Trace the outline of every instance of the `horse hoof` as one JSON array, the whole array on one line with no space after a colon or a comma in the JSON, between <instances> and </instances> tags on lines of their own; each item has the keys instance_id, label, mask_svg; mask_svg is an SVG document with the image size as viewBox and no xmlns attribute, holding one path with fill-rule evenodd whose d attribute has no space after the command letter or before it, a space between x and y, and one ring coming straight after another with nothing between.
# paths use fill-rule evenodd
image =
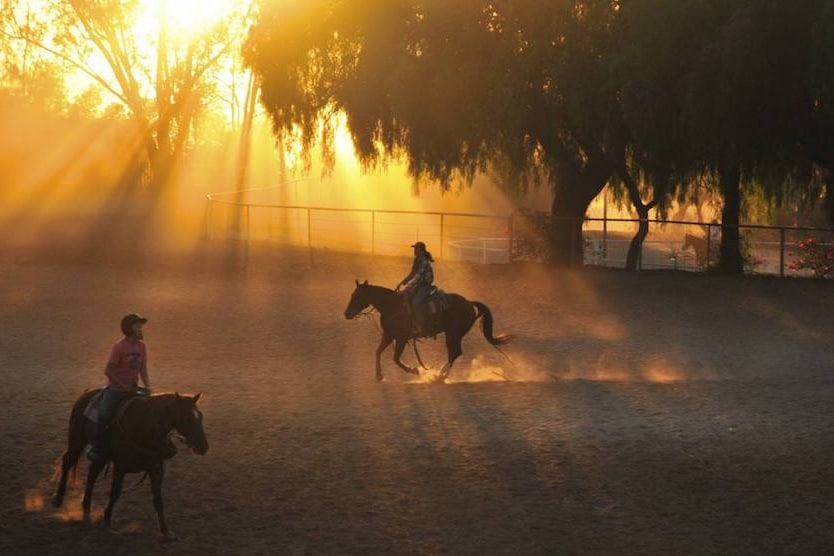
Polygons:
<instances>
[{"instance_id":1,"label":"horse hoof","mask_svg":"<svg viewBox=\"0 0 834 556\"><path fill-rule=\"evenodd\" d=\"M161 540L164 542L174 542L179 540L179 539L176 534L175 535L172 531L168 531L161 534Z\"/></svg>"},{"instance_id":2,"label":"horse hoof","mask_svg":"<svg viewBox=\"0 0 834 556\"><path fill-rule=\"evenodd\" d=\"M419 369L415 368L410 368L408 372L411 374L418 376L420 375L420 373Z\"/></svg>"},{"instance_id":3,"label":"horse hoof","mask_svg":"<svg viewBox=\"0 0 834 556\"><path fill-rule=\"evenodd\" d=\"M63 502L63 497L61 496L57 496L57 495L53 497L52 502L52 506L55 508L59 508L61 507Z\"/></svg>"},{"instance_id":4,"label":"horse hoof","mask_svg":"<svg viewBox=\"0 0 834 556\"><path fill-rule=\"evenodd\" d=\"M437 384L445 384L446 382L447 376L443 374L439 374L434 380L433 382Z\"/></svg>"},{"instance_id":5,"label":"horse hoof","mask_svg":"<svg viewBox=\"0 0 834 556\"><path fill-rule=\"evenodd\" d=\"M377 373L376 376L376 381L378 382L382 382L384 379L384 377L382 373Z\"/></svg>"}]
</instances>

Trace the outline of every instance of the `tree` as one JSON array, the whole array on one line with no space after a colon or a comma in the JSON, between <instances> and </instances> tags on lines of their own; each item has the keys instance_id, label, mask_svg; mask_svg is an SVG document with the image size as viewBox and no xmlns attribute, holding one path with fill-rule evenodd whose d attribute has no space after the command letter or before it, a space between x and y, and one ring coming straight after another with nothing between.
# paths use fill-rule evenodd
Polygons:
<instances>
[{"instance_id":1,"label":"tree","mask_svg":"<svg viewBox=\"0 0 834 556\"><path fill-rule=\"evenodd\" d=\"M20 26L15 34L5 33L8 37L25 42L27 48L35 47L81 72L126 107L141 139L133 162L127 170L129 182L134 182L144 171L145 164L149 164L153 182L161 186L167 183L175 163L182 154L190 134L193 120L202 107L202 102L212 90L215 72L241 32L246 18L230 18L219 22L207 30L185 37L170 33L165 1L159 1L159 25L148 37L138 36L134 28L141 3L135 0L50 0L44 9L55 29L54 35L46 36L31 27ZM106 70L89 63L93 56L103 58Z\"/></svg>"},{"instance_id":2,"label":"tree","mask_svg":"<svg viewBox=\"0 0 834 556\"><path fill-rule=\"evenodd\" d=\"M554 188L550 240L554 262L582 264L581 218L613 173L623 139L616 132L616 102L608 65L613 43L609 38L618 1L451 1L391 2L379 0L346 3L335 0L318 0L301 4L265 3L246 46L247 61L262 80L263 100L278 135L298 137L308 153L324 125L324 153L332 155L329 128L333 114L344 110L357 152L369 167L399 153L407 158L411 175L436 180L446 187L455 176L469 180L492 163L500 163L519 184L540 175Z\"/></svg>"},{"instance_id":3,"label":"tree","mask_svg":"<svg viewBox=\"0 0 834 556\"><path fill-rule=\"evenodd\" d=\"M40 105L55 111L60 111L66 105L67 97L63 78L64 68L46 52L27 41L12 39L27 35L42 43L55 33L45 18L27 2L4 2L0 7L0 34L5 40L0 41L0 87L10 94L22 99L36 99Z\"/></svg>"}]
</instances>

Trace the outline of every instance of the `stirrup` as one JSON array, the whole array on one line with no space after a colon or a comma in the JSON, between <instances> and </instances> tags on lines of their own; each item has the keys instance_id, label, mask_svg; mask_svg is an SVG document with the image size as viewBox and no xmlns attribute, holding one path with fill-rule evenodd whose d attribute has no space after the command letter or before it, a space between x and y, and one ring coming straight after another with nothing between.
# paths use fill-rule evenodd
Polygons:
<instances>
[{"instance_id":1,"label":"stirrup","mask_svg":"<svg viewBox=\"0 0 834 556\"><path fill-rule=\"evenodd\" d=\"M108 454L98 451L95 446L91 446L88 450L86 455L88 460L95 463L105 463L109 460Z\"/></svg>"}]
</instances>

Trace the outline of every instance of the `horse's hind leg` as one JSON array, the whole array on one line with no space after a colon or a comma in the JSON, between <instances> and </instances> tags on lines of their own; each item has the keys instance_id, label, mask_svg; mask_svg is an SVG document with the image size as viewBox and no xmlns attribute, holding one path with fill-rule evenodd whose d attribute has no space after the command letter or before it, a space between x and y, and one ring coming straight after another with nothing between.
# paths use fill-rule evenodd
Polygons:
<instances>
[{"instance_id":1,"label":"horse's hind leg","mask_svg":"<svg viewBox=\"0 0 834 556\"><path fill-rule=\"evenodd\" d=\"M95 483L98 476L103 469L105 464L99 461L92 461L89 468L87 478L84 495L82 502L82 507L85 519L89 519L92 495Z\"/></svg>"},{"instance_id":2,"label":"horse's hind leg","mask_svg":"<svg viewBox=\"0 0 834 556\"><path fill-rule=\"evenodd\" d=\"M84 428L84 420L74 415L71 419L70 424L68 438L68 447L62 457L61 464L61 470L59 482L57 489L52 501L53 506L57 508L61 507L66 491L67 481L69 472L76 466L86 444L86 440Z\"/></svg>"},{"instance_id":3,"label":"horse's hind leg","mask_svg":"<svg viewBox=\"0 0 834 556\"><path fill-rule=\"evenodd\" d=\"M66 493L67 483L69 473L76 465L83 449L83 446L82 449L72 451L69 449L63 454L61 462L61 468L59 482L58 486L52 500L53 507L58 508L62 506L64 497Z\"/></svg>"},{"instance_id":4,"label":"horse's hind leg","mask_svg":"<svg viewBox=\"0 0 834 556\"><path fill-rule=\"evenodd\" d=\"M437 381L443 381L449 376L453 363L462 353L462 337L455 335L450 336L447 332L446 338L446 342L448 358L446 363L442 368Z\"/></svg>"},{"instance_id":5,"label":"horse's hind leg","mask_svg":"<svg viewBox=\"0 0 834 556\"><path fill-rule=\"evenodd\" d=\"M105 510L104 517L104 526L108 528L110 527L113 508L121 493L123 480L125 473L121 466L114 464L110 495L108 504Z\"/></svg>"}]
</instances>

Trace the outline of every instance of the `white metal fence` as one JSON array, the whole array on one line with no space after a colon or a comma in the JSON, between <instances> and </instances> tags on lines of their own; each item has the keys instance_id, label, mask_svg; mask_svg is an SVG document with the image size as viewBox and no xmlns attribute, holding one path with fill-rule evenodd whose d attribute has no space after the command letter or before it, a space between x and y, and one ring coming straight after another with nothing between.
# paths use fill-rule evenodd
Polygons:
<instances>
[{"instance_id":1,"label":"white metal fence","mask_svg":"<svg viewBox=\"0 0 834 556\"><path fill-rule=\"evenodd\" d=\"M224 199L216 193L207 197L205 236L255 241L271 241L337 250L363 252L375 255L410 255L410 244L423 240L435 256L443 259L489 263L505 263L521 258L536 258L543 250L545 232L529 222L530 214L491 215L487 214L324 207L254 203ZM641 269L667 269L702 271L718 264L721 223L649 220L649 233L642 246L637 266ZM819 247L834 245L834 229L748 225L739 225L747 272L763 274L808 276L814 274L809 270L792 271L791 266L805 255L800 242L813 237ZM583 218L583 259L585 264L612 267L624 267L631 240L638 228L639 220L614 218Z\"/></svg>"}]
</instances>

